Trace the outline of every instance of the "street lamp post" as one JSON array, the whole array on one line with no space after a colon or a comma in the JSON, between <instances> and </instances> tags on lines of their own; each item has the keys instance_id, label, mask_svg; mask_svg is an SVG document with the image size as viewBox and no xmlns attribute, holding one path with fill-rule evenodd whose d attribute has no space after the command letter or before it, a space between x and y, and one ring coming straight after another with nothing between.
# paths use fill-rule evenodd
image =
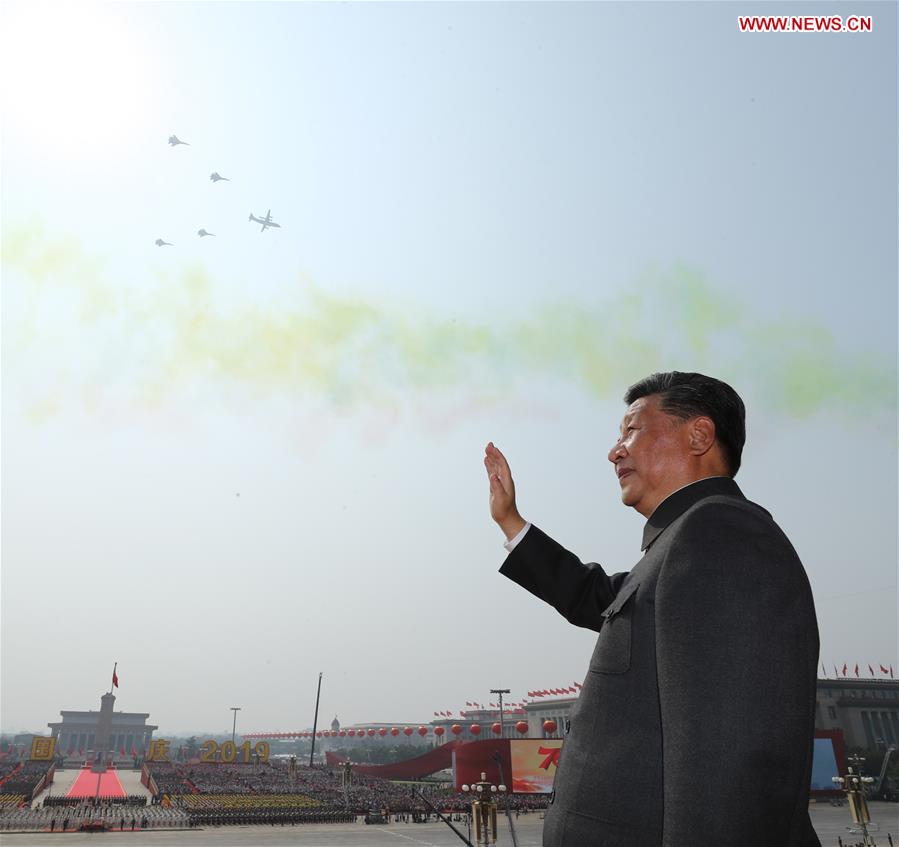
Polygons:
<instances>
[{"instance_id":1,"label":"street lamp post","mask_svg":"<svg viewBox=\"0 0 899 847\"><path fill-rule=\"evenodd\" d=\"M510 693L510 689L490 689L490 694L499 694L499 708L500 714L501 738L504 737L504 726L503 695Z\"/></svg>"},{"instance_id":2,"label":"street lamp post","mask_svg":"<svg viewBox=\"0 0 899 847\"><path fill-rule=\"evenodd\" d=\"M235 741L236 729L236 724L237 712L241 710L241 707L229 707L234 713L233 720L232 733L232 737L231 739L233 745Z\"/></svg>"}]
</instances>

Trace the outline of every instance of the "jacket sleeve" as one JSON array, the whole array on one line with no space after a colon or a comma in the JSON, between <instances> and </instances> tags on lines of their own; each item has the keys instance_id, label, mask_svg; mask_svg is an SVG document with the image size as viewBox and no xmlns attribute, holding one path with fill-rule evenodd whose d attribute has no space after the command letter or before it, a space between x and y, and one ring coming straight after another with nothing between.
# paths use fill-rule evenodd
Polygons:
<instances>
[{"instance_id":1,"label":"jacket sleeve","mask_svg":"<svg viewBox=\"0 0 899 847\"><path fill-rule=\"evenodd\" d=\"M806 824L813 738L818 636L812 596L803 567L788 540L770 518L741 505L710 503L687 515L665 558L656 589L656 652L663 748L664 847L739 847L801 844L798 835Z\"/></svg>"},{"instance_id":2,"label":"jacket sleeve","mask_svg":"<svg viewBox=\"0 0 899 847\"><path fill-rule=\"evenodd\" d=\"M609 577L597 563L581 563L578 557L564 548L532 524L527 533L501 566L500 572L555 608L571 623L598 632L603 624L602 613L613 601L627 573L617 573Z\"/></svg>"}]
</instances>

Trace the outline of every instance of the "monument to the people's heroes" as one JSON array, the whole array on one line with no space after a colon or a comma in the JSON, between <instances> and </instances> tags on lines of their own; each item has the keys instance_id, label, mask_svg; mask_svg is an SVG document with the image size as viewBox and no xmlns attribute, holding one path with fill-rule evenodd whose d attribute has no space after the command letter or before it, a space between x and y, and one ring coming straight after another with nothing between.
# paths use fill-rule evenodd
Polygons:
<instances>
[{"instance_id":1,"label":"monument to the people's heroes","mask_svg":"<svg viewBox=\"0 0 899 847\"><path fill-rule=\"evenodd\" d=\"M98 718L95 740L95 754L91 768L92 772L101 773L106 771L112 725L115 697L111 691L102 695L100 712Z\"/></svg>"}]
</instances>

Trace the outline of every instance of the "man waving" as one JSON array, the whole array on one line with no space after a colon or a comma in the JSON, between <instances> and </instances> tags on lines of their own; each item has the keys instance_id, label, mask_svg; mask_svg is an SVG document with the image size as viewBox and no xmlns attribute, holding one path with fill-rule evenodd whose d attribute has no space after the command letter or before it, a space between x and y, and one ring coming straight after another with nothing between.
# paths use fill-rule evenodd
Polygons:
<instances>
[{"instance_id":1,"label":"man waving","mask_svg":"<svg viewBox=\"0 0 899 847\"><path fill-rule=\"evenodd\" d=\"M620 434L608 454L625 503L646 518L639 561L629 571L609 574L597 564L585 564L518 513L509 462L491 442L486 449L491 514L504 533L509 554L500 572L558 610L570 623L599 632L584 684L570 720L544 830L544 847L821 847L807 814L812 759L818 638L813 600L805 571L793 547L767 511L746 499L735 482L745 438L744 403L729 385L701 374L673 372L651 375L628 389Z\"/></svg>"}]
</instances>

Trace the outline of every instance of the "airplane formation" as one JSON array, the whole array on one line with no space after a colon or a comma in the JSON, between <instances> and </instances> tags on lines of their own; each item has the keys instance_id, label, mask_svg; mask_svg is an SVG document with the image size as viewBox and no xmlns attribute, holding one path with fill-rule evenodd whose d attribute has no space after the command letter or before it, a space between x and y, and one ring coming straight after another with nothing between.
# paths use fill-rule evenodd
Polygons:
<instances>
[{"instance_id":1,"label":"airplane formation","mask_svg":"<svg viewBox=\"0 0 899 847\"><path fill-rule=\"evenodd\" d=\"M263 219L256 216L251 212L248 221L261 224L260 232L264 232L268 228L280 228L280 224L276 223L271 216L270 208ZM183 141L173 134L168 139L168 144L173 147L181 145L190 146L188 142ZM230 181L230 179L222 176L217 172L213 172L210 176L210 180L214 183L221 181ZM205 228L201 228L196 232L200 238L209 237L215 237L214 233L208 232ZM158 237L155 242L156 246L160 247L167 246L174 246L174 244Z\"/></svg>"}]
</instances>

